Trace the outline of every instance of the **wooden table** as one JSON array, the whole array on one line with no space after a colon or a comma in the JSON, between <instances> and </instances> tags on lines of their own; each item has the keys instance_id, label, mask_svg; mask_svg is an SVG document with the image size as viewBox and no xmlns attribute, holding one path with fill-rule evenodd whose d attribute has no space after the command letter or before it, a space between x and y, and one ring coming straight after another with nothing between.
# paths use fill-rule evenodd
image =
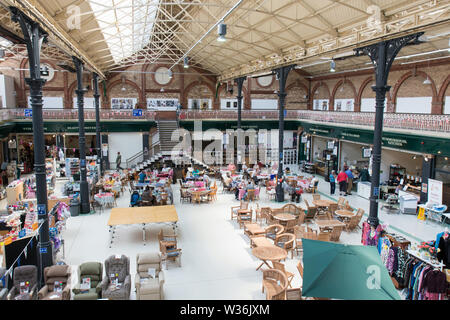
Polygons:
<instances>
[{"instance_id":1,"label":"wooden table","mask_svg":"<svg viewBox=\"0 0 450 320\"><path fill-rule=\"evenodd\" d=\"M332 220L315 220L315 224L321 229L326 229L324 228L331 229L336 226L346 226L346 224L338 220L334 220L334 219Z\"/></svg>"},{"instance_id":2,"label":"wooden table","mask_svg":"<svg viewBox=\"0 0 450 320\"><path fill-rule=\"evenodd\" d=\"M168 205L164 206L137 207L121 208L112 208L107 225L109 226L109 230L111 234L110 243L110 249L113 242L116 227L120 225L126 225L141 224L143 227L143 240L145 246L145 226L149 223L171 223L175 233L176 224L178 220L177 212L174 205Z\"/></svg>"},{"instance_id":3,"label":"wooden table","mask_svg":"<svg viewBox=\"0 0 450 320\"><path fill-rule=\"evenodd\" d=\"M292 214L286 213L280 213L273 216L273 218L283 222L291 221L289 220L295 220L296 216Z\"/></svg>"},{"instance_id":4,"label":"wooden table","mask_svg":"<svg viewBox=\"0 0 450 320\"><path fill-rule=\"evenodd\" d=\"M244 224L244 233L251 238L253 236L260 236L265 234L266 232L266 230L256 223L248 223Z\"/></svg>"},{"instance_id":5,"label":"wooden table","mask_svg":"<svg viewBox=\"0 0 450 320\"><path fill-rule=\"evenodd\" d=\"M342 218L350 218L356 215L356 213L352 211L342 209L340 210L336 210L334 214Z\"/></svg>"},{"instance_id":6,"label":"wooden table","mask_svg":"<svg viewBox=\"0 0 450 320\"><path fill-rule=\"evenodd\" d=\"M273 268L266 262L269 261L277 261L284 260L287 256L287 251L284 249L274 245L270 246L259 246L253 249L252 250L252 254L259 259L263 261L261 264L256 270L259 270L265 263L269 268Z\"/></svg>"},{"instance_id":7,"label":"wooden table","mask_svg":"<svg viewBox=\"0 0 450 320\"><path fill-rule=\"evenodd\" d=\"M192 189L188 189L187 192L191 194L192 196L191 198L193 203L194 202L201 203L202 200L201 199L202 196L206 196L210 191L211 190L206 190L196 191Z\"/></svg>"}]
</instances>

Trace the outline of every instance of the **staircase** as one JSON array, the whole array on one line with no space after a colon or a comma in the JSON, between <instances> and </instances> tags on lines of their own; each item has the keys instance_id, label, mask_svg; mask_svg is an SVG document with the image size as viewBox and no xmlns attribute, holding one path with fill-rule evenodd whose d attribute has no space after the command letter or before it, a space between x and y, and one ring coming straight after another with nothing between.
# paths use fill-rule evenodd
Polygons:
<instances>
[{"instance_id":1,"label":"staircase","mask_svg":"<svg viewBox=\"0 0 450 320\"><path fill-rule=\"evenodd\" d=\"M149 168L152 164L164 158L164 156L172 156L172 151L179 142L170 140L174 131L178 129L178 124L176 120L158 120L157 125L159 140L159 146L160 152L150 156L141 152L126 160L127 168L131 169L132 173ZM198 166L205 170L211 170L210 166L192 157L191 155L181 152L177 160L173 161L176 164L183 164L190 163Z\"/></svg>"},{"instance_id":2,"label":"staircase","mask_svg":"<svg viewBox=\"0 0 450 320\"><path fill-rule=\"evenodd\" d=\"M178 143L178 141L172 141L171 138L173 132L178 129L178 125L176 120L159 120L157 123L160 145L161 153L164 155L171 155L171 153L173 149Z\"/></svg>"}]
</instances>

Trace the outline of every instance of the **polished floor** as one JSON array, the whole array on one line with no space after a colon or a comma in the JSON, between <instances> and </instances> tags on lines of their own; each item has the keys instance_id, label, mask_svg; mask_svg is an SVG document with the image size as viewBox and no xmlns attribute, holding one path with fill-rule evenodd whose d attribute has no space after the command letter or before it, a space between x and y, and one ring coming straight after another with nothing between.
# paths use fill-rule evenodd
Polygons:
<instances>
[{"instance_id":1,"label":"polished floor","mask_svg":"<svg viewBox=\"0 0 450 320\"><path fill-rule=\"evenodd\" d=\"M164 288L165 298L175 300L184 299L188 300L231 299L265 299L265 295L262 291L262 271L255 271L261 262L251 254L249 241L235 220L230 221L230 207L239 204L232 194L223 194L220 183L217 201L210 204L192 204L180 203L178 183L173 188L175 205L179 218L177 233L179 245L182 249L181 268L175 263L168 263L168 270L164 270L166 280ZM75 273L77 265L89 261L103 262L109 255L124 254L130 256L132 283L136 272L136 254L143 252L158 252L157 234L161 227L169 232L172 226L162 224L148 225L146 229L146 245L143 241L142 227L137 225L117 227L114 243L109 247L110 236L107 223L111 210L106 208L103 212L72 217L67 222L67 228L62 232L65 243L64 255L58 254L59 259L72 266ZM444 228L439 224L420 221L413 215L390 214L380 211L379 216L381 221L388 225L388 231L401 233L413 242L431 240ZM296 275L293 281L294 288L302 284L295 265L301 257L294 254L293 260L290 256L285 260L286 269ZM360 244L361 229L350 233L344 231L339 242L349 244ZM356 195L351 195L347 197L353 207L369 211L369 201ZM269 200L263 188L259 203L262 206L280 207L285 204ZM127 190L117 201L118 207L128 207L130 195ZM329 184L321 180L318 188L322 197L329 197ZM60 192L64 181L57 181L57 192ZM303 198L312 200L312 194L305 194ZM133 284L131 299L136 299ZM301 206L305 207L303 200Z\"/></svg>"}]
</instances>

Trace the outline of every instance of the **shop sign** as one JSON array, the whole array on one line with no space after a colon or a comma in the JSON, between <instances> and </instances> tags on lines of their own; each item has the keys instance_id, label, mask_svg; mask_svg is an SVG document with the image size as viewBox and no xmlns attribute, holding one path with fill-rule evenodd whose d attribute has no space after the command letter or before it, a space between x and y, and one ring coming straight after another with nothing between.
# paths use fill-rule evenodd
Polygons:
<instances>
[{"instance_id":1,"label":"shop sign","mask_svg":"<svg viewBox=\"0 0 450 320\"><path fill-rule=\"evenodd\" d=\"M387 145L392 146L399 147L403 147L408 143L407 140L403 139L394 138L388 137L382 137L382 141L386 143Z\"/></svg>"}]
</instances>

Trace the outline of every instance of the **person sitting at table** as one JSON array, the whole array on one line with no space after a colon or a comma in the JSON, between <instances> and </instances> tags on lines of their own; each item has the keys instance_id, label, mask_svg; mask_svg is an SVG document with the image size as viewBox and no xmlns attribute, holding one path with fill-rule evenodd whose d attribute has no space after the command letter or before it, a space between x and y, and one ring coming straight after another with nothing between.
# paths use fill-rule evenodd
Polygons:
<instances>
[{"instance_id":1,"label":"person sitting at table","mask_svg":"<svg viewBox=\"0 0 450 320\"><path fill-rule=\"evenodd\" d=\"M145 172L144 171L140 171L142 172L139 174L139 183L144 183L146 178L147 178L147 176Z\"/></svg>"},{"instance_id":2,"label":"person sitting at table","mask_svg":"<svg viewBox=\"0 0 450 320\"><path fill-rule=\"evenodd\" d=\"M140 206L141 199L138 191L133 191L132 196L131 194L130 205L131 207Z\"/></svg>"},{"instance_id":3,"label":"person sitting at table","mask_svg":"<svg viewBox=\"0 0 450 320\"><path fill-rule=\"evenodd\" d=\"M198 169L199 168L195 168L193 172L193 176L196 177L198 177L200 172Z\"/></svg>"},{"instance_id":4,"label":"person sitting at table","mask_svg":"<svg viewBox=\"0 0 450 320\"><path fill-rule=\"evenodd\" d=\"M291 168L287 167L285 169L285 174L288 175L290 174L290 169Z\"/></svg>"},{"instance_id":5,"label":"person sitting at table","mask_svg":"<svg viewBox=\"0 0 450 320\"><path fill-rule=\"evenodd\" d=\"M147 186L144 191L141 197L141 205L144 206L155 205L155 199L149 187Z\"/></svg>"},{"instance_id":6,"label":"person sitting at table","mask_svg":"<svg viewBox=\"0 0 450 320\"><path fill-rule=\"evenodd\" d=\"M169 201L170 201L170 204L173 204L173 194L172 189L168 184L164 189L165 192L167 193Z\"/></svg>"},{"instance_id":7,"label":"person sitting at table","mask_svg":"<svg viewBox=\"0 0 450 320\"><path fill-rule=\"evenodd\" d=\"M210 179L208 175L206 174L203 175L203 180L205 188L209 188L211 180Z\"/></svg>"},{"instance_id":8,"label":"person sitting at table","mask_svg":"<svg viewBox=\"0 0 450 320\"><path fill-rule=\"evenodd\" d=\"M238 200L239 200L239 195L240 189L246 188L245 187L245 182L243 179L241 182L236 185L235 190L235 199Z\"/></svg>"}]
</instances>

